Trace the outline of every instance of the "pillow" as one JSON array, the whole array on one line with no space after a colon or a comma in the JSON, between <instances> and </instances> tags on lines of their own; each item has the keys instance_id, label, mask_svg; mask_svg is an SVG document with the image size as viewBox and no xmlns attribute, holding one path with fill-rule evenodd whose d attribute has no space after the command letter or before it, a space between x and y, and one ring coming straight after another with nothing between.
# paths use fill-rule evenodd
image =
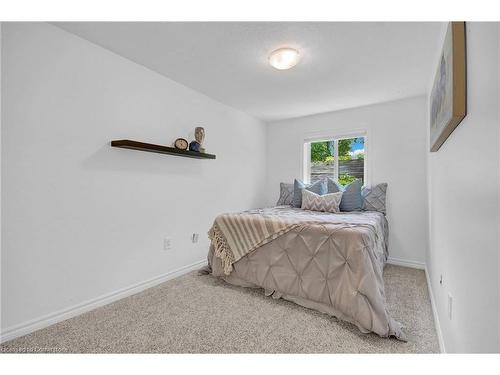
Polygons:
<instances>
[{"instance_id":1,"label":"pillow","mask_svg":"<svg viewBox=\"0 0 500 375\"><path fill-rule=\"evenodd\" d=\"M277 206L284 205L290 205L292 204L294 189L294 184L290 183L282 183L284 182L280 183L280 195L278 200L276 204Z\"/></svg>"},{"instance_id":2,"label":"pillow","mask_svg":"<svg viewBox=\"0 0 500 375\"><path fill-rule=\"evenodd\" d=\"M386 199L387 183L381 183L371 187L364 187L361 192L363 199L363 204L362 209L366 211L377 211L386 214Z\"/></svg>"},{"instance_id":3,"label":"pillow","mask_svg":"<svg viewBox=\"0 0 500 375\"><path fill-rule=\"evenodd\" d=\"M295 179L294 184L294 193L293 195L292 206L297 208L301 208L302 202L302 190L306 189L320 195L326 194L327 190L326 184L324 180L320 180L310 185L307 185L302 182Z\"/></svg>"},{"instance_id":4,"label":"pillow","mask_svg":"<svg viewBox=\"0 0 500 375\"><path fill-rule=\"evenodd\" d=\"M332 194L319 195L306 189L302 189L302 203L301 208L305 210L319 211L324 212L331 212L335 213L340 211L339 205L341 201L342 196L343 192L331 193Z\"/></svg>"},{"instance_id":5,"label":"pillow","mask_svg":"<svg viewBox=\"0 0 500 375\"><path fill-rule=\"evenodd\" d=\"M362 185L361 180L358 179L349 184L345 186L340 185L330 178L327 178L328 193L333 193L339 191L343 191L342 199L340 205L340 210L345 212L362 210L363 200L361 194L361 189Z\"/></svg>"},{"instance_id":6,"label":"pillow","mask_svg":"<svg viewBox=\"0 0 500 375\"><path fill-rule=\"evenodd\" d=\"M334 193L342 191L338 184L332 179L328 177L327 178L326 180L327 184L327 193Z\"/></svg>"}]
</instances>

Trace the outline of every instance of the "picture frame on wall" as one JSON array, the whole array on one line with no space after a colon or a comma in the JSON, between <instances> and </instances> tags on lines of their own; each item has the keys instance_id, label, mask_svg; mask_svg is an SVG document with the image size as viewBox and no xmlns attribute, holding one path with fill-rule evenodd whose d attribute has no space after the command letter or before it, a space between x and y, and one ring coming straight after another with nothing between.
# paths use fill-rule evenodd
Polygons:
<instances>
[{"instance_id":1,"label":"picture frame on wall","mask_svg":"<svg viewBox=\"0 0 500 375\"><path fill-rule=\"evenodd\" d=\"M449 22L448 25L430 97L430 152L437 152L446 140L467 114L467 88L466 65L466 39L465 22Z\"/></svg>"}]
</instances>

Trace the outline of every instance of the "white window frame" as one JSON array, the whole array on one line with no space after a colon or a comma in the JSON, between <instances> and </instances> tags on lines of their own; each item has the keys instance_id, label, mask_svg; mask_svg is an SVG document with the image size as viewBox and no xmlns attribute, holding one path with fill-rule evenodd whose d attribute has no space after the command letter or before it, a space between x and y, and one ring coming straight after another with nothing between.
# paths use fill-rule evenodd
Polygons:
<instances>
[{"instance_id":1,"label":"white window frame","mask_svg":"<svg viewBox=\"0 0 500 375\"><path fill-rule=\"evenodd\" d=\"M310 155L310 151L311 143L335 140L334 155L336 168L334 168L334 175L335 181L338 181L338 141L342 139L347 139L351 138L364 137L364 177L363 179L364 185L370 185L369 162L369 145L370 135L368 129L358 129L356 130L308 133L303 136L302 145L302 170L303 182L310 183L311 164Z\"/></svg>"}]
</instances>

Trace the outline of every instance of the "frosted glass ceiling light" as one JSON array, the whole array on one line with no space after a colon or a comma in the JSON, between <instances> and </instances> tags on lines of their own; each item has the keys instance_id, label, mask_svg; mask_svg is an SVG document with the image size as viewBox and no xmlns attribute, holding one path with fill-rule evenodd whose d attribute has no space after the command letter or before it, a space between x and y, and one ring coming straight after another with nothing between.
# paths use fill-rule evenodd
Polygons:
<instances>
[{"instance_id":1,"label":"frosted glass ceiling light","mask_svg":"<svg viewBox=\"0 0 500 375\"><path fill-rule=\"evenodd\" d=\"M294 49L290 48L281 48L272 52L269 57L269 61L270 65L279 70L283 70L290 69L298 63L300 59L300 55L298 51Z\"/></svg>"}]
</instances>

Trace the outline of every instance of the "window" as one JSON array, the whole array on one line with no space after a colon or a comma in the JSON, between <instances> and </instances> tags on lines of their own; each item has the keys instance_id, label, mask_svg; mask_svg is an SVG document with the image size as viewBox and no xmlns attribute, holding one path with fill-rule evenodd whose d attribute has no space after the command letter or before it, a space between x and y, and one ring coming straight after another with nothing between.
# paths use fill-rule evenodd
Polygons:
<instances>
[{"instance_id":1,"label":"window","mask_svg":"<svg viewBox=\"0 0 500 375\"><path fill-rule=\"evenodd\" d=\"M311 183L324 178L329 177L341 184L346 185L355 180L360 179L364 186L366 178L366 166L365 162L366 150L366 134L357 134L346 137L319 138L307 140L304 145L304 180Z\"/></svg>"}]
</instances>

